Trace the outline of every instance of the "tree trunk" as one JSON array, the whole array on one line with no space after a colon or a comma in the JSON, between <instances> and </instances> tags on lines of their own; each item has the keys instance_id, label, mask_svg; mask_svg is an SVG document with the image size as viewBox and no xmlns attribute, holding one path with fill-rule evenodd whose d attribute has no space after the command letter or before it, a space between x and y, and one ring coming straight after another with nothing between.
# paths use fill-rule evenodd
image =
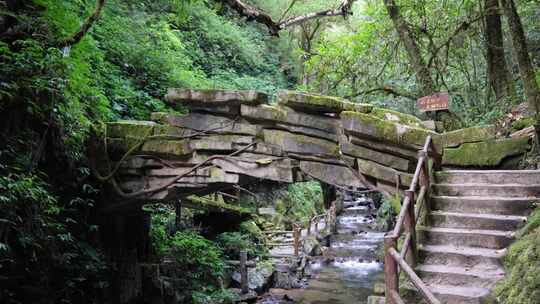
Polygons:
<instances>
[{"instance_id":1,"label":"tree trunk","mask_svg":"<svg viewBox=\"0 0 540 304\"><path fill-rule=\"evenodd\" d=\"M417 43L412 34L409 26L402 15L397 5L394 0L384 0L388 13L399 35L400 39L404 45L413 69L416 74L416 78L421 90L421 95L425 96L433 94L436 90L435 85L431 76L431 72L424 61Z\"/></svg>"},{"instance_id":2,"label":"tree trunk","mask_svg":"<svg viewBox=\"0 0 540 304\"><path fill-rule=\"evenodd\" d=\"M537 123L540 123L540 91L537 83L536 82L535 76L528 50L527 43L522 23L518 14L516 6L513 0L501 0L504 11L509 27L516 58L518 62L520 72L527 101L531 109L535 111Z\"/></svg>"},{"instance_id":3,"label":"tree trunk","mask_svg":"<svg viewBox=\"0 0 540 304\"><path fill-rule=\"evenodd\" d=\"M485 33L487 56L487 72L490 85L495 93L497 103L509 99L513 102L516 97L512 77L509 71L504 51L502 27L498 0L485 0L485 9L486 13L485 20Z\"/></svg>"}]
</instances>

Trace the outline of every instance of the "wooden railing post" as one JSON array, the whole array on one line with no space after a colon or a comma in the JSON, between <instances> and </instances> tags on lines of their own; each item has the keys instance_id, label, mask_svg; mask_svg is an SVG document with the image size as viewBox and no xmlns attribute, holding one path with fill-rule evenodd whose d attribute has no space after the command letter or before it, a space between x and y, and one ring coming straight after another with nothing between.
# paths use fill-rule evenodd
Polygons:
<instances>
[{"instance_id":1,"label":"wooden railing post","mask_svg":"<svg viewBox=\"0 0 540 304\"><path fill-rule=\"evenodd\" d=\"M411 238L409 244L410 247L407 252L406 260L409 265L414 268L416 266L417 254L416 234L415 225L416 224L415 217L415 195L414 191L410 190L406 190L405 195L410 201L409 207L406 211L403 224L404 226L405 232L409 233Z\"/></svg>"},{"instance_id":2,"label":"wooden railing post","mask_svg":"<svg viewBox=\"0 0 540 304\"><path fill-rule=\"evenodd\" d=\"M243 250L241 251L240 252L240 262L241 286L241 290L242 294L247 294L249 291L248 280L247 259L247 251Z\"/></svg>"},{"instance_id":3,"label":"wooden railing post","mask_svg":"<svg viewBox=\"0 0 540 304\"><path fill-rule=\"evenodd\" d=\"M300 235L302 233L297 224L293 224L293 229L294 247L294 255L297 256L299 255Z\"/></svg>"},{"instance_id":4,"label":"wooden railing post","mask_svg":"<svg viewBox=\"0 0 540 304\"><path fill-rule=\"evenodd\" d=\"M397 238L392 235L386 235L384 241L385 256L384 260L385 282L385 286L386 304L397 304L391 295L394 292L399 292L398 269L397 263L394 259L390 253L391 248L395 249L397 246Z\"/></svg>"}]
</instances>

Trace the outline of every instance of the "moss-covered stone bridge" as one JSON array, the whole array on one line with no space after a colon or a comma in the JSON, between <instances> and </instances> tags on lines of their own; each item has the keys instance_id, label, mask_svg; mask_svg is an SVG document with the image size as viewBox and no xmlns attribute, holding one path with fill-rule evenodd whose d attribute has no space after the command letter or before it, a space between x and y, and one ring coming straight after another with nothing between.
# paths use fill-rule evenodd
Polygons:
<instances>
[{"instance_id":1,"label":"moss-covered stone bridge","mask_svg":"<svg viewBox=\"0 0 540 304\"><path fill-rule=\"evenodd\" d=\"M107 124L106 149L108 156L113 162L109 169L118 167L114 180L115 187L128 204L152 201L171 201L194 194L202 195L239 185L254 183L262 179L288 183L316 179L339 188L374 188L389 195L409 186L417 159L417 152L423 145L427 136L432 136L443 166L492 168L509 167L529 149L529 137L499 137L494 126L477 127L442 133L438 133L416 117L366 104L351 103L340 98L285 91L279 92L275 102L271 103L267 95L255 91L187 90L170 89L166 97L168 102L181 104L189 109L189 114L153 113L150 121L118 121Z\"/></svg>"}]
</instances>

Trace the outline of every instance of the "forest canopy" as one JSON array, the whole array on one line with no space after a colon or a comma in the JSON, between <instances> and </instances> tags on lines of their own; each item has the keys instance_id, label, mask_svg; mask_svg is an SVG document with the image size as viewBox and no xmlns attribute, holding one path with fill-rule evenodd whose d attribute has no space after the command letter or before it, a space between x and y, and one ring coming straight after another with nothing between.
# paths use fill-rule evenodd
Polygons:
<instances>
[{"instance_id":1,"label":"forest canopy","mask_svg":"<svg viewBox=\"0 0 540 304\"><path fill-rule=\"evenodd\" d=\"M104 122L126 119L148 120L152 112L186 113L186 108L166 103L163 98L168 88L257 90L274 96L278 90L286 89L344 97L352 102L373 104L428 119L443 119L447 130L494 123L508 127L508 119L517 130L538 122L540 105L540 6L537 0L100 0L0 0L0 205L0 303L104 303L114 292L109 289L114 270L99 239L96 205L103 200L104 187L90 172L87 148L90 136L102 135ZM170 235L163 243L197 247L202 252L211 252L212 282L222 272L221 249L196 234ZM450 111L443 116L427 116L416 108L417 98L438 92L448 92L451 97ZM294 202L321 196L318 185L290 189ZM233 234L222 236L222 240L250 243L251 239ZM307 217L312 210L291 210L293 217ZM161 223L156 238L166 238L164 221L154 220Z\"/></svg>"}]
</instances>

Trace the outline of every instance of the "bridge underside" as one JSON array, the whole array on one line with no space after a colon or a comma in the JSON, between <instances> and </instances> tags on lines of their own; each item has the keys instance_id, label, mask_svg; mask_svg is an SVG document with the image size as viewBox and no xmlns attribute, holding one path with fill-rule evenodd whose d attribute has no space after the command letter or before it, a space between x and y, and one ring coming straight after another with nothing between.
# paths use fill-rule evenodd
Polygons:
<instances>
[{"instance_id":1,"label":"bridge underside","mask_svg":"<svg viewBox=\"0 0 540 304\"><path fill-rule=\"evenodd\" d=\"M251 91L183 91L172 89L166 97L169 102L182 104L191 111L186 115L153 113L150 121L120 121L107 124L106 149L109 157L119 169L114 178L117 192L128 202L171 201L194 194L202 195L264 180L291 183L315 179L337 187L351 189L370 188L390 195L409 186L417 159L417 155L427 136L432 136L443 165L466 167L499 167L512 158L520 156L529 149L529 138L497 138L495 130L492 126L465 129L441 134L427 128L418 118L365 104L354 104L338 98L284 91L279 93L277 103L271 106L266 95Z\"/></svg>"}]
</instances>

